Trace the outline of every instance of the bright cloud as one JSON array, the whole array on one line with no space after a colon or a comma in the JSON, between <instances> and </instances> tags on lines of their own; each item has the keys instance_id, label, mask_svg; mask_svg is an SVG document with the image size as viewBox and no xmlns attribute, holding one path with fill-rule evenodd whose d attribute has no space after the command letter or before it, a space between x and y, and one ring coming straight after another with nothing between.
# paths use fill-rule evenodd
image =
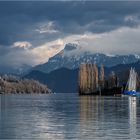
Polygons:
<instances>
[{"instance_id":1,"label":"bright cloud","mask_svg":"<svg viewBox=\"0 0 140 140\"><path fill-rule=\"evenodd\" d=\"M36 62L35 62L36 64L41 63L46 63L44 62L48 61L48 59L57 53L61 50L63 49L64 45L64 44L63 40L59 39L57 39L57 40L49 42L46 43L42 45L37 47L30 50L33 55L36 56Z\"/></svg>"},{"instance_id":2,"label":"bright cloud","mask_svg":"<svg viewBox=\"0 0 140 140\"><path fill-rule=\"evenodd\" d=\"M140 50L140 38L139 40L140 32L140 27L136 28L133 28L123 27L116 30L106 33L96 34L89 32L85 32L84 34L80 35L81 34L73 35L69 35L65 37L50 41L38 46L35 46L31 48L30 47L32 44L29 42L25 41L15 42L8 54L7 53L5 57L2 58L10 58L10 62L13 63L11 62L18 64L22 63L31 65L35 65L47 62L49 58L53 56L62 50L67 43L75 43L79 44L80 48L80 52L76 51L76 53L80 55L82 53L81 52L88 51L95 53L117 54L123 55L124 54L139 54ZM16 49L16 47L23 48L28 48L26 49ZM9 59L8 62L9 64Z\"/></svg>"},{"instance_id":3,"label":"bright cloud","mask_svg":"<svg viewBox=\"0 0 140 140\"><path fill-rule=\"evenodd\" d=\"M99 52L99 53L114 54L140 54L140 12L140 2L110 2L112 1L104 2L94 2L90 1L78 2L73 1L71 2L54 2L56 3L46 2L39 2L36 6L36 1L29 4L25 2L14 4L1 4L0 11L1 9L0 36L0 62L1 66L4 64L16 65L23 64L35 65L46 62L49 58L53 56L64 48L65 44L70 43L79 43L81 51L89 51L94 53ZM10 22L10 27L9 24L9 20Z\"/></svg>"},{"instance_id":4,"label":"bright cloud","mask_svg":"<svg viewBox=\"0 0 140 140\"><path fill-rule=\"evenodd\" d=\"M27 48L31 47L32 45L30 42L26 41L17 41L19 42L15 42L12 47L17 47L26 49Z\"/></svg>"},{"instance_id":5,"label":"bright cloud","mask_svg":"<svg viewBox=\"0 0 140 140\"><path fill-rule=\"evenodd\" d=\"M140 26L137 28L133 28L123 27L113 31L100 34L95 34L88 32L82 35L72 35L62 39L64 43L72 42L76 42L84 49L82 50L87 50L91 51L95 53L97 52L100 53L104 53L109 54L107 53L116 54L122 54L120 55L127 54L139 54L140 50L140 38L139 40L140 32Z\"/></svg>"},{"instance_id":6,"label":"bright cloud","mask_svg":"<svg viewBox=\"0 0 140 140\"><path fill-rule=\"evenodd\" d=\"M139 48L140 40L139 38L140 34L140 27L136 28L130 28L124 27L107 33L97 34L95 34L88 32L82 35L70 35L66 37L62 38L49 42L37 47L30 50L32 55L36 56L36 63L42 63L47 62L48 59L53 56L64 48L65 44L70 43L75 43L79 44L81 49L80 50L81 52L88 51L95 53L99 53L114 54L121 54L119 55L128 54L134 54L132 53L138 54L140 51L140 46ZM79 53L80 56L80 52L76 52Z\"/></svg>"}]
</instances>

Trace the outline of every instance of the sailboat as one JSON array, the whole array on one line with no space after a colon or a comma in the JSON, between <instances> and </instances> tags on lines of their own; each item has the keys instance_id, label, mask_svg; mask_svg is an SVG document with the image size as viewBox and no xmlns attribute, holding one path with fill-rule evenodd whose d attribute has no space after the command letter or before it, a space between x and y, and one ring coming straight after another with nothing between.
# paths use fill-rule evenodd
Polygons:
<instances>
[{"instance_id":1,"label":"sailboat","mask_svg":"<svg viewBox=\"0 0 140 140\"><path fill-rule=\"evenodd\" d=\"M125 95L136 96L140 96L140 92L137 92L137 80L138 76L137 73L134 68L131 68L130 71L129 78L126 86L126 90L124 92Z\"/></svg>"}]
</instances>

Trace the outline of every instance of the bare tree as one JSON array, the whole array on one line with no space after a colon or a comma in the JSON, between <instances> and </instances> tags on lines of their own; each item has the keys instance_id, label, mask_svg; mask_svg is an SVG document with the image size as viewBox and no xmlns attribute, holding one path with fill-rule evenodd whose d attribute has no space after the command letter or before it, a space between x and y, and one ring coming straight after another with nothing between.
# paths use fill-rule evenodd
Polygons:
<instances>
[{"instance_id":1,"label":"bare tree","mask_svg":"<svg viewBox=\"0 0 140 140\"><path fill-rule=\"evenodd\" d=\"M96 86L95 84L97 90L98 86L98 69L96 65L97 64L94 64L95 72L95 80Z\"/></svg>"},{"instance_id":2,"label":"bare tree","mask_svg":"<svg viewBox=\"0 0 140 140\"><path fill-rule=\"evenodd\" d=\"M95 92L93 91L97 90L98 86L98 69L96 65L97 64L93 64L89 63L87 64L81 64L79 70L79 88L80 92Z\"/></svg>"},{"instance_id":3,"label":"bare tree","mask_svg":"<svg viewBox=\"0 0 140 140\"><path fill-rule=\"evenodd\" d=\"M16 79L15 77L11 76L8 77L8 75L4 75L4 77L0 79L0 91L6 93L49 93L51 92L46 85L44 85L38 82L38 81L26 79L18 79L20 78Z\"/></svg>"},{"instance_id":4,"label":"bare tree","mask_svg":"<svg viewBox=\"0 0 140 140\"><path fill-rule=\"evenodd\" d=\"M101 63L100 70L100 87L103 88L104 88L104 67Z\"/></svg>"},{"instance_id":5,"label":"bare tree","mask_svg":"<svg viewBox=\"0 0 140 140\"><path fill-rule=\"evenodd\" d=\"M110 85L109 83L110 87L117 87L118 85L118 78L114 72L112 71L110 75L110 81L109 79Z\"/></svg>"}]
</instances>

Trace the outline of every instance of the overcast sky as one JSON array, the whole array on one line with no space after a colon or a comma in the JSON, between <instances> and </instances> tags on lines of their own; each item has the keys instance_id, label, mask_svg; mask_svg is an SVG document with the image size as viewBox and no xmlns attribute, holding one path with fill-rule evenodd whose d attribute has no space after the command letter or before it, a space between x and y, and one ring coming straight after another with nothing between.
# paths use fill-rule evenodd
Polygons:
<instances>
[{"instance_id":1,"label":"overcast sky","mask_svg":"<svg viewBox=\"0 0 140 140\"><path fill-rule=\"evenodd\" d=\"M34 65L46 62L48 58L52 56L58 52L63 48L66 43L72 42L78 43L85 49L90 51L103 53L110 54L140 54L140 2L133 2L127 1L121 2L110 2L112 1L96 2L92 1L88 2L82 1L72 2L68 1L46 2L4 2L0 1L0 66L4 65L16 65L25 64Z\"/></svg>"}]
</instances>

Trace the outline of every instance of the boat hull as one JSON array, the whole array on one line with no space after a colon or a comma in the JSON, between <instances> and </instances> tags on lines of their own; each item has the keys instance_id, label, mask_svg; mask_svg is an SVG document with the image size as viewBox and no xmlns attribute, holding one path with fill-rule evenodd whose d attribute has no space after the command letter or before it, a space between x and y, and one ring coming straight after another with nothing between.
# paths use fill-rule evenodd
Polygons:
<instances>
[{"instance_id":1,"label":"boat hull","mask_svg":"<svg viewBox=\"0 0 140 140\"><path fill-rule=\"evenodd\" d=\"M135 96L140 97L140 92L134 91L124 91L124 95Z\"/></svg>"},{"instance_id":2,"label":"boat hull","mask_svg":"<svg viewBox=\"0 0 140 140\"><path fill-rule=\"evenodd\" d=\"M94 92L79 92L79 95L88 95L99 96L97 95L102 96L121 96L122 94L122 87L115 87L111 88L106 88L99 90L98 90Z\"/></svg>"}]
</instances>

